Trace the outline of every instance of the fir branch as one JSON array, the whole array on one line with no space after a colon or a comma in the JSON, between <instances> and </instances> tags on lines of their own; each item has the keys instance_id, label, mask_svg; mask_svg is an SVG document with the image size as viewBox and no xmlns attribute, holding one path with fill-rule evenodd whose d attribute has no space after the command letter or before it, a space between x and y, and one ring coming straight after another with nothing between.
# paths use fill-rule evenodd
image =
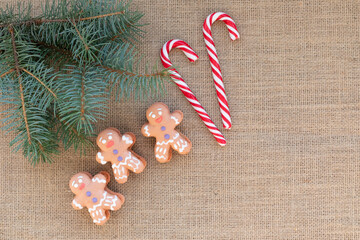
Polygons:
<instances>
[{"instance_id":1,"label":"fir branch","mask_svg":"<svg viewBox=\"0 0 360 240\"><path fill-rule=\"evenodd\" d=\"M134 77L136 76L139 77L144 77L148 78L153 77L165 77L165 78L169 77L169 74L167 70L157 71L153 73L149 74L139 74L121 69L116 69L105 66L99 64L95 66L102 68L107 71L110 72L114 73L123 74ZM34 42L37 44L49 49L51 49L59 54L63 55L68 57L69 62L73 61L73 59L72 52L64 49L62 49L53 45L50 45L43 42Z\"/></svg>"},{"instance_id":2,"label":"fir branch","mask_svg":"<svg viewBox=\"0 0 360 240\"><path fill-rule=\"evenodd\" d=\"M102 65L101 66L105 71L106 80L108 79L111 86L110 91L116 95L117 101L123 97L129 97L132 95L137 99L141 99L145 97L156 97L160 91L161 94L164 89L162 79L167 79L168 75L167 70L158 71L155 67L153 73L138 74L138 67L141 62L141 58L136 58L137 53L135 51L135 47L131 46L131 44L126 44L112 43L112 44L103 48L99 55L99 59ZM118 61L118 59L123 59L123 61Z\"/></svg>"},{"instance_id":3,"label":"fir branch","mask_svg":"<svg viewBox=\"0 0 360 240\"><path fill-rule=\"evenodd\" d=\"M52 155L57 153L57 138L55 133L51 130L53 126L51 118L42 108L38 107L44 105L39 102L44 102L47 97L43 99L33 100L34 96L43 95L39 89L30 89L30 86L34 86L28 78L24 77L21 73L21 68L20 63L25 62L26 58L23 52L22 40L18 32L15 34L14 26L9 26L10 42L12 56L5 59L13 63L16 74L10 77L9 73L2 78L1 85L1 91L0 101L11 108L3 111L4 117L1 121L6 125L2 128L8 131L17 131L16 137L10 142L10 146L16 145L15 150L22 148L24 156L26 157L34 164L41 162L52 162ZM3 47L7 45L0 44ZM6 53L10 54L10 50ZM20 61L19 57L23 58Z\"/></svg>"},{"instance_id":4,"label":"fir branch","mask_svg":"<svg viewBox=\"0 0 360 240\"><path fill-rule=\"evenodd\" d=\"M16 136L10 143L17 146L13 150L22 149L24 155L34 164L40 162L51 162L51 156L57 153L58 142L61 141L66 149L74 147L75 151L85 152L88 147L92 145L91 138L94 134L95 124L107 116L106 112L111 94L115 94L117 100L131 96L136 98L153 97L164 91L163 80L169 76L166 70L138 71L142 62L134 48L143 33L140 22L143 14L136 11L130 11L128 1L117 0L46 0L42 14L35 17L31 16L31 5L23 4L17 8L9 7L0 11L0 103L13 106L2 113L6 115L1 120L6 131L16 131Z\"/></svg>"},{"instance_id":5,"label":"fir branch","mask_svg":"<svg viewBox=\"0 0 360 240\"><path fill-rule=\"evenodd\" d=\"M36 25L40 25L46 23L64 23L69 22L69 19L32 19L30 20L29 20L21 22L12 22L5 24L0 25L0 28L8 27L10 26L29 25L35 24ZM124 11L120 11L122 12L117 12L106 14L99 15L97 16L87 17L76 19L70 20L73 22L78 22L91 20L96 19L104 18L117 15L124 14Z\"/></svg>"},{"instance_id":6,"label":"fir branch","mask_svg":"<svg viewBox=\"0 0 360 240\"><path fill-rule=\"evenodd\" d=\"M31 139L29 127L25 105L24 95L23 91L22 78L20 75L20 70L18 58L18 52L17 54L15 39L13 26L11 24L9 27L9 31L11 36L11 40L12 46L13 55L15 63L15 68L18 79L20 96L21 98L22 108L24 120L26 128L27 136L29 144L31 145Z\"/></svg>"},{"instance_id":7,"label":"fir branch","mask_svg":"<svg viewBox=\"0 0 360 240\"><path fill-rule=\"evenodd\" d=\"M39 79L40 78L36 76L32 73L24 68L21 68L21 70L25 72L31 76L35 79L42 85L53 95L56 100L57 98L57 97L55 93L47 86L46 85L44 82Z\"/></svg>"},{"instance_id":8,"label":"fir branch","mask_svg":"<svg viewBox=\"0 0 360 240\"><path fill-rule=\"evenodd\" d=\"M79 37L83 44L87 52L89 49L89 47L88 46L84 40L84 38L79 31L77 27L75 22L73 21L72 21L74 28Z\"/></svg>"},{"instance_id":9,"label":"fir branch","mask_svg":"<svg viewBox=\"0 0 360 240\"><path fill-rule=\"evenodd\" d=\"M73 59L79 63L79 65L83 65L87 62L98 62L97 54L99 51L101 43L94 39L94 36L89 35L93 27L94 26L88 26L83 24L77 25L73 22L72 23L73 28L66 29L65 33L68 33L74 36L71 42L71 50L73 54Z\"/></svg>"},{"instance_id":10,"label":"fir branch","mask_svg":"<svg viewBox=\"0 0 360 240\"><path fill-rule=\"evenodd\" d=\"M69 127L74 127L78 132L82 132L87 135L92 134L94 128L93 124L103 117L106 113L108 97L108 94L106 90L106 85L102 79L103 75L96 68L89 66L81 67L81 68L75 65L68 65L59 76L57 88L57 91L61 100L58 105L58 110L61 121L65 123Z\"/></svg>"},{"instance_id":11,"label":"fir branch","mask_svg":"<svg viewBox=\"0 0 360 240\"><path fill-rule=\"evenodd\" d=\"M74 127L69 125L66 121L61 121L61 118L57 115L56 114L56 118L60 126L58 130L58 134L59 134L65 149L66 150L73 146L75 151L76 151L80 150L80 154L84 153L87 146L88 147L93 146L92 142L87 138L92 136L90 135L86 135L83 133L78 132Z\"/></svg>"}]
</instances>

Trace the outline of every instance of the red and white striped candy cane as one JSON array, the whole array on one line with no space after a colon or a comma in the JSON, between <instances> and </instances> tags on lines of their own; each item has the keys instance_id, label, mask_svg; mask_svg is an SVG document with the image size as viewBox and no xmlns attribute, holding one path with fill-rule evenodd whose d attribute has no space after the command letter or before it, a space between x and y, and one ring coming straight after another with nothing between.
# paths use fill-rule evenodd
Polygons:
<instances>
[{"instance_id":1,"label":"red and white striped candy cane","mask_svg":"<svg viewBox=\"0 0 360 240\"><path fill-rule=\"evenodd\" d=\"M211 65L213 77L217 93L218 100L222 117L223 125L225 129L230 129L232 125L231 120L229 108L224 86L218 58L214 42L212 37L211 28L212 24L216 21L219 20L223 21L226 25L228 29L231 39L235 40L239 38L239 34L236 26L233 20L230 16L225 13L221 12L215 12L208 16L204 22L203 27L203 33Z\"/></svg>"},{"instance_id":2,"label":"red and white striped candy cane","mask_svg":"<svg viewBox=\"0 0 360 240\"><path fill-rule=\"evenodd\" d=\"M162 63L165 68L169 68L169 73L171 77L180 89L184 95L198 114L205 124L216 140L221 146L225 146L226 142L225 138L210 118L209 116L184 80L182 78L175 68L171 68L172 64L169 58L169 52L174 48L181 49L191 62L197 61L198 56L188 44L181 40L175 39L169 41L165 43L161 51L161 59Z\"/></svg>"}]
</instances>

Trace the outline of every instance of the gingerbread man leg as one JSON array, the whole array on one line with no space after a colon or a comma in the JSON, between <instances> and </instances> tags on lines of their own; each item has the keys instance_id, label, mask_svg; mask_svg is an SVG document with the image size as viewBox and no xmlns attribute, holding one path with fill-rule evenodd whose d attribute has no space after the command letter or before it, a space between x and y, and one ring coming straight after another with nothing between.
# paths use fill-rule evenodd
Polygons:
<instances>
[{"instance_id":1,"label":"gingerbread man leg","mask_svg":"<svg viewBox=\"0 0 360 240\"><path fill-rule=\"evenodd\" d=\"M107 195L103 203L103 205L104 209L109 210L115 211L121 208L122 205L124 201L124 197L120 194L115 194L107 193Z\"/></svg>"},{"instance_id":2,"label":"gingerbread man leg","mask_svg":"<svg viewBox=\"0 0 360 240\"><path fill-rule=\"evenodd\" d=\"M104 224L109 218L110 217L110 213L109 212L105 210L103 205L105 200L107 197L108 194L105 190L103 194L103 195L99 202L92 207L88 209L89 212L95 224L100 225Z\"/></svg>"},{"instance_id":3,"label":"gingerbread man leg","mask_svg":"<svg viewBox=\"0 0 360 240\"><path fill-rule=\"evenodd\" d=\"M115 180L119 183L125 183L127 180L129 175L129 171L126 167L126 166L120 163L116 164L113 164L112 166L115 178Z\"/></svg>"},{"instance_id":4,"label":"gingerbread man leg","mask_svg":"<svg viewBox=\"0 0 360 240\"><path fill-rule=\"evenodd\" d=\"M168 162L171 158L172 153L171 150L170 145L169 143L165 144L160 144L162 143L157 142L155 146L155 154L156 160L162 163Z\"/></svg>"},{"instance_id":5,"label":"gingerbread man leg","mask_svg":"<svg viewBox=\"0 0 360 240\"><path fill-rule=\"evenodd\" d=\"M136 173L140 173L144 170L145 166L143 162L133 153L129 151L128 155L125 159L125 163L128 169L133 172Z\"/></svg>"},{"instance_id":6,"label":"gingerbread man leg","mask_svg":"<svg viewBox=\"0 0 360 240\"><path fill-rule=\"evenodd\" d=\"M103 206L99 206L95 208L92 208L91 212L89 208L89 211L94 223L98 225L103 225L109 219L110 215L111 214L102 207Z\"/></svg>"},{"instance_id":7,"label":"gingerbread man leg","mask_svg":"<svg viewBox=\"0 0 360 240\"><path fill-rule=\"evenodd\" d=\"M183 135L178 133L179 135L176 139L175 137L173 142L170 142L172 148L176 151L181 154L186 154L190 152L192 145L190 141L184 136Z\"/></svg>"},{"instance_id":8,"label":"gingerbread man leg","mask_svg":"<svg viewBox=\"0 0 360 240\"><path fill-rule=\"evenodd\" d=\"M125 199L121 194L117 194L107 189L107 191L104 191L103 197L101 199L98 204L95 205L91 208L89 208L89 212L92 218L94 223L98 225L103 225L108 220L110 216L110 212L107 210L111 210L115 211L121 208L122 204L124 203Z\"/></svg>"}]
</instances>

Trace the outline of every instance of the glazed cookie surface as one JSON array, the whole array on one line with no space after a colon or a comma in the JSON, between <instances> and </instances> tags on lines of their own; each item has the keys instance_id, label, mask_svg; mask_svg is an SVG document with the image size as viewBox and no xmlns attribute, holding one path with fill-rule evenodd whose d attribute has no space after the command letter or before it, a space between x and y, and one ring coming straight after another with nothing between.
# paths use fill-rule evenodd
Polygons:
<instances>
[{"instance_id":1,"label":"glazed cookie surface","mask_svg":"<svg viewBox=\"0 0 360 240\"><path fill-rule=\"evenodd\" d=\"M69 183L70 190L75 194L72 204L73 208L77 210L87 207L91 217L92 217L94 223L98 225L102 225L106 223L110 216L109 210L115 211L120 209L125 200L124 196L122 194L113 192L107 188L107 185L110 180L110 175L106 172L101 172L93 177L90 173L86 172L80 172L72 177Z\"/></svg>"},{"instance_id":2,"label":"glazed cookie surface","mask_svg":"<svg viewBox=\"0 0 360 240\"><path fill-rule=\"evenodd\" d=\"M155 154L156 160L162 163L170 161L172 156L172 148L176 151L181 154L187 154L191 149L192 145L189 139L174 129L176 126L180 124L183 118L183 114L181 111L177 110L172 113L170 113L168 106L163 103L158 102L149 107L146 113L146 117L149 122L144 125L141 130L142 134L147 137L156 137Z\"/></svg>"},{"instance_id":3,"label":"glazed cookie surface","mask_svg":"<svg viewBox=\"0 0 360 240\"><path fill-rule=\"evenodd\" d=\"M106 164L107 162L111 162L115 178L118 183L125 183L128 179L129 171L136 173L141 173L145 169L146 165L145 159L133 152L131 148L134 144L136 140L135 135L131 133L126 133L122 135L117 129L113 128L108 128L99 133L96 142L101 151L97 152L96 159L100 164Z\"/></svg>"}]
</instances>

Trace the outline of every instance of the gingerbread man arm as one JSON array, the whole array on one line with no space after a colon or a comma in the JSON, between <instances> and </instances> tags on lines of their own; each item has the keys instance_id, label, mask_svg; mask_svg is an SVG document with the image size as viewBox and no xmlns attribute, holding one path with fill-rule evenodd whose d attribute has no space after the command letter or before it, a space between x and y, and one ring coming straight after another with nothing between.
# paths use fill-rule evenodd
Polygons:
<instances>
[{"instance_id":1,"label":"gingerbread man arm","mask_svg":"<svg viewBox=\"0 0 360 240\"><path fill-rule=\"evenodd\" d=\"M142 134L147 137L155 136L152 134L152 129L151 125L147 123L148 124L144 124L141 129Z\"/></svg>"},{"instance_id":2,"label":"gingerbread man arm","mask_svg":"<svg viewBox=\"0 0 360 240\"><path fill-rule=\"evenodd\" d=\"M72 205L75 210L79 210L83 208L83 206L80 200L77 196L75 196L72 202Z\"/></svg>"},{"instance_id":3,"label":"gingerbread man arm","mask_svg":"<svg viewBox=\"0 0 360 240\"><path fill-rule=\"evenodd\" d=\"M183 113L181 111L177 110L172 113L170 118L175 122L175 126L179 125L183 119Z\"/></svg>"},{"instance_id":4,"label":"gingerbread man arm","mask_svg":"<svg viewBox=\"0 0 360 240\"><path fill-rule=\"evenodd\" d=\"M98 174L96 175L92 178L92 182L95 184L100 184L101 186L101 188L105 188L107 184L107 178L102 174Z\"/></svg>"},{"instance_id":5,"label":"gingerbread man arm","mask_svg":"<svg viewBox=\"0 0 360 240\"><path fill-rule=\"evenodd\" d=\"M134 135L130 133L126 133L122 136L121 140L123 145L127 148L131 147L134 143L136 139Z\"/></svg>"},{"instance_id":6,"label":"gingerbread man arm","mask_svg":"<svg viewBox=\"0 0 360 240\"><path fill-rule=\"evenodd\" d=\"M96 161L104 165L105 164L109 161L110 161L110 157L109 159L108 154L107 152L98 152L96 156Z\"/></svg>"}]
</instances>

